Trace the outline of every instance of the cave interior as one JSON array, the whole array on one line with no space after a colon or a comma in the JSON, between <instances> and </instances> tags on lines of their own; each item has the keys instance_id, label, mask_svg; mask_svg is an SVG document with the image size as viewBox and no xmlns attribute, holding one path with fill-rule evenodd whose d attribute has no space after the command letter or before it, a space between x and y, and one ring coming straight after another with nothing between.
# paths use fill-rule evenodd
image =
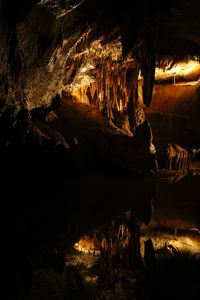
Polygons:
<instances>
[{"instance_id":1,"label":"cave interior","mask_svg":"<svg viewBox=\"0 0 200 300\"><path fill-rule=\"evenodd\" d=\"M53 299L103 299L197 299L200 294L200 61L200 4L198 0L173 0L165 1L155 0L125 1L59 0L0 0L0 142L2 217L2 234L3 262L1 270L5 291L5 299Z\"/></svg>"}]
</instances>

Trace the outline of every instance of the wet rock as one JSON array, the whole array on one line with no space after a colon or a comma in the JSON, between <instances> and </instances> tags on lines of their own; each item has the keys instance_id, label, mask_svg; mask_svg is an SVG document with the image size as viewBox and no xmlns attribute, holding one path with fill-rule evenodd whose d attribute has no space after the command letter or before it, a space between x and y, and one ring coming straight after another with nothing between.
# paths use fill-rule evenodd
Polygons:
<instances>
[{"instance_id":1,"label":"wet rock","mask_svg":"<svg viewBox=\"0 0 200 300\"><path fill-rule=\"evenodd\" d=\"M59 94L55 94L57 95L53 98L52 99L51 104L48 106L42 106L31 109L30 113L32 120L33 121L40 120L45 121L49 114L53 113L54 110L60 107L61 103L61 98Z\"/></svg>"},{"instance_id":2,"label":"wet rock","mask_svg":"<svg viewBox=\"0 0 200 300\"><path fill-rule=\"evenodd\" d=\"M134 137L135 142L139 145L143 145L145 149L150 147L150 143L152 140L152 134L151 127L149 123L149 122L146 121L137 127L135 132Z\"/></svg>"},{"instance_id":3,"label":"wet rock","mask_svg":"<svg viewBox=\"0 0 200 300\"><path fill-rule=\"evenodd\" d=\"M65 264L64 257L61 255L59 253L56 249L52 249L44 255L43 260L42 260L45 267L53 267L55 271L59 273L63 273L65 269Z\"/></svg>"},{"instance_id":4,"label":"wet rock","mask_svg":"<svg viewBox=\"0 0 200 300\"><path fill-rule=\"evenodd\" d=\"M53 99L52 97L51 105L50 106L52 110L54 110L60 107L61 105L61 98L60 94L56 94L56 95Z\"/></svg>"},{"instance_id":5,"label":"wet rock","mask_svg":"<svg viewBox=\"0 0 200 300\"><path fill-rule=\"evenodd\" d=\"M68 266L66 270L66 282L67 286L66 289L67 299L81 299L79 300L85 299L83 300L89 299L89 295L87 290L78 272L75 267L71 266L72 267Z\"/></svg>"},{"instance_id":6,"label":"wet rock","mask_svg":"<svg viewBox=\"0 0 200 300\"><path fill-rule=\"evenodd\" d=\"M145 266L145 270L148 275L149 276L154 275L156 270L156 261L154 249L153 244L151 239L150 239L145 242L145 253L144 258Z\"/></svg>"}]
</instances>

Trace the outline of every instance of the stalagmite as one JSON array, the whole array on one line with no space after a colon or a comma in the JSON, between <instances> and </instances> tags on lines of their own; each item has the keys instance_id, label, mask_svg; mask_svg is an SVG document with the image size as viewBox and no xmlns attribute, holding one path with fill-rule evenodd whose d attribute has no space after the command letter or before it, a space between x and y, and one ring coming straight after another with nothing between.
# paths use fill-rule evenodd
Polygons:
<instances>
[{"instance_id":1,"label":"stalagmite","mask_svg":"<svg viewBox=\"0 0 200 300\"><path fill-rule=\"evenodd\" d=\"M177 145L176 144L172 146L170 143L167 148L167 169L172 170L187 171L189 166L190 160L189 153L183 148Z\"/></svg>"}]
</instances>

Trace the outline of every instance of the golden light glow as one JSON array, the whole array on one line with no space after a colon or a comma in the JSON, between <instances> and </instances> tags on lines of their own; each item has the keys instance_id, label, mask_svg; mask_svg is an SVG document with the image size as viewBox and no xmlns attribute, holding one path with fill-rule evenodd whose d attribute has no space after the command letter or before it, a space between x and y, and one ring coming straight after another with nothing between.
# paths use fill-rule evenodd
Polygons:
<instances>
[{"instance_id":1,"label":"golden light glow","mask_svg":"<svg viewBox=\"0 0 200 300\"><path fill-rule=\"evenodd\" d=\"M77 250L84 253L89 254L96 255L100 255L100 246L97 238L95 234L94 235L93 239L88 236L84 236L84 237L80 239L80 241L75 244L74 247Z\"/></svg>"},{"instance_id":2,"label":"golden light glow","mask_svg":"<svg viewBox=\"0 0 200 300\"><path fill-rule=\"evenodd\" d=\"M89 101L87 97L86 93L88 86L85 86L81 87L77 87L71 90L71 94L82 103L89 104Z\"/></svg>"},{"instance_id":3,"label":"golden light glow","mask_svg":"<svg viewBox=\"0 0 200 300\"><path fill-rule=\"evenodd\" d=\"M119 108L121 112L123 109L123 103L121 98L120 100L120 107Z\"/></svg>"},{"instance_id":4,"label":"golden light glow","mask_svg":"<svg viewBox=\"0 0 200 300\"><path fill-rule=\"evenodd\" d=\"M177 236L170 234L162 233L152 234L154 233L150 234L144 235L141 238L141 253L143 257L144 255L144 242L149 238L151 238L154 245L154 248L156 251L160 249L164 249L166 246L171 245L180 252L188 252L193 255L199 255L200 253L200 239L199 235L193 236L195 237L184 235L186 236Z\"/></svg>"},{"instance_id":5,"label":"golden light glow","mask_svg":"<svg viewBox=\"0 0 200 300\"><path fill-rule=\"evenodd\" d=\"M192 61L190 61L186 63L179 63L175 64L172 68L169 69L169 66L164 69L162 68L156 68L155 78L157 79L161 79L169 77L175 75L183 76L188 75L195 72L199 70L200 72L200 64L196 61L190 60Z\"/></svg>"}]
</instances>

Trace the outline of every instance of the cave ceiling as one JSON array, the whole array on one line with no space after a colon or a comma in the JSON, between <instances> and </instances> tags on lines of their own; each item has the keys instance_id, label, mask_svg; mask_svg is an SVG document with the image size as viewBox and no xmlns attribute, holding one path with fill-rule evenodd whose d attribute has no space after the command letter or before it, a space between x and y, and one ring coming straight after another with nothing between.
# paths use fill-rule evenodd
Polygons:
<instances>
[{"instance_id":1,"label":"cave ceiling","mask_svg":"<svg viewBox=\"0 0 200 300\"><path fill-rule=\"evenodd\" d=\"M144 40L145 33L149 33L151 29L154 33L154 37L160 45L161 56L162 54L162 50L165 55L175 54L174 51L179 55L184 54L184 50L178 47L186 43L185 47L186 54L195 54L200 44L199 36L200 24L199 20L200 16L200 8L199 1L197 0L188 1L184 0L181 1L173 0L165 2L156 0L148 1L133 1L127 0L113 4L112 2L104 1L100 1L96 2L88 0L66 1L62 1L40 0L38 5L47 9L47 10L58 18L68 14L74 10L82 10L86 16L86 18L89 23L96 22L101 23L102 31L109 30L109 27L116 26L120 27L120 32L123 48L123 54L126 56L134 46L140 34ZM166 50L162 49L163 45Z\"/></svg>"},{"instance_id":2,"label":"cave ceiling","mask_svg":"<svg viewBox=\"0 0 200 300\"><path fill-rule=\"evenodd\" d=\"M23 0L15 1L2 1L1 42L2 46L0 50L1 62L1 98L8 101L10 93L13 102L13 90L21 90L29 109L42 103L48 104L55 93L60 93L64 90L69 90L73 87L91 83L97 75L99 66L112 64L112 70L117 68L121 71L125 65L140 69L144 80L144 104L150 105L156 65L165 65L172 60L177 62L189 59L199 59L200 47L199 33L200 29L200 6L198 0L186 1L180 1L174 0L163 2L157 0L129 1L118 2L83 0L54 1L46 0L38 1L34 0L27 2Z\"/></svg>"}]
</instances>

